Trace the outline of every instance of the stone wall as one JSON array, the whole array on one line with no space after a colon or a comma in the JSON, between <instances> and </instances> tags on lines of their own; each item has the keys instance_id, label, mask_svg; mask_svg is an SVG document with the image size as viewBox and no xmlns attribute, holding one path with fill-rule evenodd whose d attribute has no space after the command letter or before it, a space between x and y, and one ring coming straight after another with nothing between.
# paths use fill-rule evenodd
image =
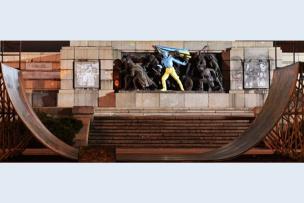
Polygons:
<instances>
[{"instance_id":1,"label":"stone wall","mask_svg":"<svg viewBox=\"0 0 304 203\"><path fill-rule=\"evenodd\" d=\"M71 41L70 47L64 47L61 51L61 68L60 72L61 82L61 87L58 98L58 105L62 107L83 106L99 106L104 108L108 107L125 108L213 108L211 109L235 108L239 109L244 108L253 108L257 106L262 106L267 96L268 90L243 90L243 79L242 60L246 59L246 54L254 51L266 53L267 57L270 61L271 77L275 66L275 49L272 41ZM219 53L223 51L230 51L230 89L229 93L209 93L187 92L183 93L179 92L168 92L164 93L156 92L128 92L114 93L112 77L113 73L113 60L121 58L121 52L151 52L155 50L152 45L162 45L166 46L186 48L192 51L197 51L208 45L210 51ZM100 89L96 90L73 90L73 62L76 60L100 60ZM282 62L287 56L283 55L281 50L277 49L278 66L286 65Z\"/></svg>"},{"instance_id":2,"label":"stone wall","mask_svg":"<svg viewBox=\"0 0 304 203\"><path fill-rule=\"evenodd\" d=\"M61 88L59 92L58 99L58 106L62 107L83 106L98 106L98 98L107 97L108 94L113 92L113 81L112 77L113 71L113 62L116 58L120 58L119 52L111 47L107 46L88 46L88 42L84 41L79 41L78 46L74 46L76 42L70 42L73 46L69 47L65 47L61 50L60 55L60 59L61 67L60 71L61 83ZM79 60L98 60L100 63L100 89L73 89L74 62ZM99 45L99 43L95 43L95 45ZM107 45L106 43L103 45Z\"/></svg>"}]
</instances>

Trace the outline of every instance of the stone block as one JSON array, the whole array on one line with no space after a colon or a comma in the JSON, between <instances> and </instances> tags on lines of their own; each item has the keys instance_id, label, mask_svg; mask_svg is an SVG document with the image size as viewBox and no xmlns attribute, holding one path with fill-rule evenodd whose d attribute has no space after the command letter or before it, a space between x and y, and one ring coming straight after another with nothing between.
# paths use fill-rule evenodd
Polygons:
<instances>
[{"instance_id":1,"label":"stone block","mask_svg":"<svg viewBox=\"0 0 304 203\"><path fill-rule=\"evenodd\" d=\"M21 71L23 79L35 79L39 80L44 79L51 79L55 80L60 79L60 72L56 71L51 72L49 71Z\"/></svg>"},{"instance_id":2,"label":"stone block","mask_svg":"<svg viewBox=\"0 0 304 203\"><path fill-rule=\"evenodd\" d=\"M188 108L208 108L208 94L206 93L185 93L185 107Z\"/></svg>"},{"instance_id":3,"label":"stone block","mask_svg":"<svg viewBox=\"0 0 304 203\"><path fill-rule=\"evenodd\" d=\"M99 49L95 47L75 47L75 59L85 59L83 60L90 59L98 59L99 51Z\"/></svg>"},{"instance_id":4,"label":"stone block","mask_svg":"<svg viewBox=\"0 0 304 203\"><path fill-rule=\"evenodd\" d=\"M136 107L139 108L159 108L160 104L160 93L156 92L154 93L136 93Z\"/></svg>"},{"instance_id":5,"label":"stone block","mask_svg":"<svg viewBox=\"0 0 304 203\"><path fill-rule=\"evenodd\" d=\"M207 45L207 41L184 41L184 48L195 51L201 50L203 47Z\"/></svg>"},{"instance_id":6,"label":"stone block","mask_svg":"<svg viewBox=\"0 0 304 203\"><path fill-rule=\"evenodd\" d=\"M242 68L239 70L231 70L230 73L230 80L242 80L243 76L243 72Z\"/></svg>"},{"instance_id":7,"label":"stone block","mask_svg":"<svg viewBox=\"0 0 304 203\"><path fill-rule=\"evenodd\" d=\"M60 63L60 69L67 69L72 70L73 68L74 63L73 65L74 60L61 60Z\"/></svg>"},{"instance_id":8,"label":"stone block","mask_svg":"<svg viewBox=\"0 0 304 203\"><path fill-rule=\"evenodd\" d=\"M230 41L209 41L207 42L208 44L208 48L209 50L220 51L225 50L232 47L232 42Z\"/></svg>"},{"instance_id":9,"label":"stone block","mask_svg":"<svg viewBox=\"0 0 304 203\"><path fill-rule=\"evenodd\" d=\"M245 98L244 91L241 91L237 93L231 93L229 92L230 97L230 101L231 107L236 108L244 108L245 106Z\"/></svg>"},{"instance_id":10,"label":"stone block","mask_svg":"<svg viewBox=\"0 0 304 203\"><path fill-rule=\"evenodd\" d=\"M60 52L60 59L74 59L75 57L75 52L74 47L63 47Z\"/></svg>"},{"instance_id":11,"label":"stone block","mask_svg":"<svg viewBox=\"0 0 304 203\"><path fill-rule=\"evenodd\" d=\"M107 91L103 92L99 91L99 95L102 95L100 96L99 97L98 102L98 106L101 107L115 107L116 105L116 96L114 92L112 91L114 90L109 90L111 91Z\"/></svg>"},{"instance_id":12,"label":"stone block","mask_svg":"<svg viewBox=\"0 0 304 203\"><path fill-rule=\"evenodd\" d=\"M229 108L230 106L229 94L221 93L209 93L208 96L208 100L209 108L213 109L222 108Z\"/></svg>"},{"instance_id":13,"label":"stone block","mask_svg":"<svg viewBox=\"0 0 304 203\"><path fill-rule=\"evenodd\" d=\"M121 41L121 46L120 44L121 50L130 51L135 51L136 47L136 42L134 41Z\"/></svg>"},{"instance_id":14,"label":"stone block","mask_svg":"<svg viewBox=\"0 0 304 203\"><path fill-rule=\"evenodd\" d=\"M56 90L60 89L60 81L56 80L49 80L43 79L45 80L24 80L24 87L27 89L44 90Z\"/></svg>"},{"instance_id":15,"label":"stone block","mask_svg":"<svg viewBox=\"0 0 304 203\"><path fill-rule=\"evenodd\" d=\"M122 45L122 41L111 41L111 46L115 49L121 50Z\"/></svg>"},{"instance_id":16,"label":"stone block","mask_svg":"<svg viewBox=\"0 0 304 203\"><path fill-rule=\"evenodd\" d=\"M243 69L242 61L237 59L231 59L230 62L230 70L233 71L242 71Z\"/></svg>"},{"instance_id":17,"label":"stone block","mask_svg":"<svg viewBox=\"0 0 304 203\"><path fill-rule=\"evenodd\" d=\"M100 80L113 80L113 70L100 70Z\"/></svg>"},{"instance_id":18,"label":"stone block","mask_svg":"<svg viewBox=\"0 0 304 203\"><path fill-rule=\"evenodd\" d=\"M262 56L264 59L268 59L269 55L268 50L268 48L245 48L244 52L245 58L246 59L260 59Z\"/></svg>"},{"instance_id":19,"label":"stone block","mask_svg":"<svg viewBox=\"0 0 304 203\"><path fill-rule=\"evenodd\" d=\"M70 46L72 47L76 46L80 46L81 42L82 41L76 41L72 40L71 42L70 40Z\"/></svg>"},{"instance_id":20,"label":"stone block","mask_svg":"<svg viewBox=\"0 0 304 203\"><path fill-rule=\"evenodd\" d=\"M75 92L74 101L74 105L77 106L98 106L98 90L86 89L76 89Z\"/></svg>"},{"instance_id":21,"label":"stone block","mask_svg":"<svg viewBox=\"0 0 304 203\"><path fill-rule=\"evenodd\" d=\"M72 41L70 42L70 46L78 47L77 46L85 47L89 46L89 41L85 40L79 40L77 41Z\"/></svg>"},{"instance_id":22,"label":"stone block","mask_svg":"<svg viewBox=\"0 0 304 203\"><path fill-rule=\"evenodd\" d=\"M273 41L255 41L255 46L258 47L273 47Z\"/></svg>"},{"instance_id":23,"label":"stone block","mask_svg":"<svg viewBox=\"0 0 304 203\"><path fill-rule=\"evenodd\" d=\"M244 59L244 48L232 48L230 51L230 60L232 60L239 61Z\"/></svg>"},{"instance_id":24,"label":"stone block","mask_svg":"<svg viewBox=\"0 0 304 203\"><path fill-rule=\"evenodd\" d=\"M69 89L73 89L73 80L69 79L69 80L62 79L60 82L60 89L64 89L65 90Z\"/></svg>"},{"instance_id":25,"label":"stone block","mask_svg":"<svg viewBox=\"0 0 304 203\"><path fill-rule=\"evenodd\" d=\"M99 59L113 59L113 52L112 48L105 47L103 48L99 48Z\"/></svg>"},{"instance_id":26,"label":"stone block","mask_svg":"<svg viewBox=\"0 0 304 203\"><path fill-rule=\"evenodd\" d=\"M87 46L92 47L111 47L111 41L101 41L97 40L99 41L94 41L90 40L90 42L89 40Z\"/></svg>"},{"instance_id":27,"label":"stone block","mask_svg":"<svg viewBox=\"0 0 304 203\"><path fill-rule=\"evenodd\" d=\"M113 92L115 91L113 89L109 89L107 90L99 90L98 94L99 92L99 97L101 97Z\"/></svg>"},{"instance_id":28,"label":"stone block","mask_svg":"<svg viewBox=\"0 0 304 203\"><path fill-rule=\"evenodd\" d=\"M113 64L114 66L113 61L114 60L100 60L100 69L103 70L113 70Z\"/></svg>"},{"instance_id":29,"label":"stone block","mask_svg":"<svg viewBox=\"0 0 304 203\"><path fill-rule=\"evenodd\" d=\"M182 41L159 41L159 43L158 41L159 45L171 47L178 48L184 48L184 42Z\"/></svg>"},{"instance_id":30,"label":"stone block","mask_svg":"<svg viewBox=\"0 0 304 203\"><path fill-rule=\"evenodd\" d=\"M113 80L101 80L100 83L100 89L107 89L105 90L113 89Z\"/></svg>"},{"instance_id":31,"label":"stone block","mask_svg":"<svg viewBox=\"0 0 304 203\"><path fill-rule=\"evenodd\" d=\"M250 93L249 94L245 94L245 107L248 108L261 107L263 105L264 99L262 94Z\"/></svg>"},{"instance_id":32,"label":"stone block","mask_svg":"<svg viewBox=\"0 0 304 203\"><path fill-rule=\"evenodd\" d=\"M160 93L160 107L163 108L184 108L185 106L185 94L183 93L175 93L163 92L165 93Z\"/></svg>"},{"instance_id":33,"label":"stone block","mask_svg":"<svg viewBox=\"0 0 304 203\"><path fill-rule=\"evenodd\" d=\"M116 107L119 108L135 108L136 102L136 92L120 92L115 94L116 98Z\"/></svg>"},{"instance_id":34,"label":"stone block","mask_svg":"<svg viewBox=\"0 0 304 203\"><path fill-rule=\"evenodd\" d=\"M153 45L159 45L159 42L157 41L136 41L136 50L139 51L154 51Z\"/></svg>"},{"instance_id":35,"label":"stone block","mask_svg":"<svg viewBox=\"0 0 304 203\"><path fill-rule=\"evenodd\" d=\"M117 59L121 59L122 55L121 56L121 51L120 51L116 49L114 49L113 52L113 60Z\"/></svg>"},{"instance_id":36,"label":"stone block","mask_svg":"<svg viewBox=\"0 0 304 203\"><path fill-rule=\"evenodd\" d=\"M73 79L73 70L60 70L60 78L63 79Z\"/></svg>"},{"instance_id":37,"label":"stone block","mask_svg":"<svg viewBox=\"0 0 304 203\"><path fill-rule=\"evenodd\" d=\"M73 107L74 105L74 90L60 90L58 94L58 107Z\"/></svg>"},{"instance_id":38,"label":"stone block","mask_svg":"<svg viewBox=\"0 0 304 203\"><path fill-rule=\"evenodd\" d=\"M244 42L243 41L239 41L237 40L238 41L233 41L232 43L232 47L235 48L243 48L244 46Z\"/></svg>"},{"instance_id":39,"label":"stone block","mask_svg":"<svg viewBox=\"0 0 304 203\"><path fill-rule=\"evenodd\" d=\"M230 83L230 90L242 90L243 88L243 81L241 80L231 80Z\"/></svg>"}]
</instances>

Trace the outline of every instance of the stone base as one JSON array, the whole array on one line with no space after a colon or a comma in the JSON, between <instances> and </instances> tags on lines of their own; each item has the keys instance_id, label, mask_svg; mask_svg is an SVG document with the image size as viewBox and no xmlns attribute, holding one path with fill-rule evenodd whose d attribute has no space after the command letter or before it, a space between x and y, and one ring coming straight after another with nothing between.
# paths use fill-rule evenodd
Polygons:
<instances>
[{"instance_id":1,"label":"stone base","mask_svg":"<svg viewBox=\"0 0 304 203\"><path fill-rule=\"evenodd\" d=\"M263 105L265 96L263 93L244 93L244 91L233 92L229 93L217 93L195 92L167 91L169 92L154 92L135 91L131 92L121 92L115 94L116 104L116 108L121 109L173 109L177 108L196 109L214 109L218 110L223 109L244 109L257 107Z\"/></svg>"}]
</instances>

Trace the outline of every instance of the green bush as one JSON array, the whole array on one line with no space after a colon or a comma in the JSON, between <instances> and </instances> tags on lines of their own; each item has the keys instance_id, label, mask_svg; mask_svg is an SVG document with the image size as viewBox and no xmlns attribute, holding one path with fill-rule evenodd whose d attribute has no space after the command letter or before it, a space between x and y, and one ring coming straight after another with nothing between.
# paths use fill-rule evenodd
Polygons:
<instances>
[{"instance_id":1,"label":"green bush","mask_svg":"<svg viewBox=\"0 0 304 203\"><path fill-rule=\"evenodd\" d=\"M83 126L82 122L79 120L75 119L71 117L54 117L50 115L43 112L37 112L37 114L41 121L49 130L51 132L57 137L66 143L70 145L74 144L73 143L73 140L76 134L80 131Z\"/></svg>"}]
</instances>

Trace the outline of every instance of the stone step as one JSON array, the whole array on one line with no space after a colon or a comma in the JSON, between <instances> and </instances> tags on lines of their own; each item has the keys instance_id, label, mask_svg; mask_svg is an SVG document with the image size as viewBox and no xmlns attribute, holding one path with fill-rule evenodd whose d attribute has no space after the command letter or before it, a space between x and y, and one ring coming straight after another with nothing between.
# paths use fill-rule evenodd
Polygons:
<instances>
[{"instance_id":1,"label":"stone step","mask_svg":"<svg viewBox=\"0 0 304 203\"><path fill-rule=\"evenodd\" d=\"M187 135L183 136L179 135L166 136L158 135L148 135L146 136L140 135L124 136L120 135L112 136L108 134L109 135L92 135L90 136L90 140L99 140L97 139L103 140L107 140L105 139L112 140L134 140L139 139L137 140L148 139L152 139L175 140L173 139L180 140L178 139L184 140L182 139L189 140L203 140L212 139L217 140L215 139L222 140L229 139L233 139L239 135L235 135L213 136L215 135L209 136L198 136L200 135L195 136L191 136Z\"/></svg>"},{"instance_id":2,"label":"stone step","mask_svg":"<svg viewBox=\"0 0 304 203\"><path fill-rule=\"evenodd\" d=\"M193 148L197 147L202 148L217 148L223 145L225 145L221 143L221 144L208 143L200 144L192 144L194 143L188 144L168 144L164 143L148 144L141 144L143 143L133 144L128 143L126 144L122 143L118 144L109 144L97 143L93 143L89 142L89 146L93 146L108 147L112 147L116 148L119 147L138 148L178 148ZM226 144L229 142L225 143Z\"/></svg>"}]
</instances>

